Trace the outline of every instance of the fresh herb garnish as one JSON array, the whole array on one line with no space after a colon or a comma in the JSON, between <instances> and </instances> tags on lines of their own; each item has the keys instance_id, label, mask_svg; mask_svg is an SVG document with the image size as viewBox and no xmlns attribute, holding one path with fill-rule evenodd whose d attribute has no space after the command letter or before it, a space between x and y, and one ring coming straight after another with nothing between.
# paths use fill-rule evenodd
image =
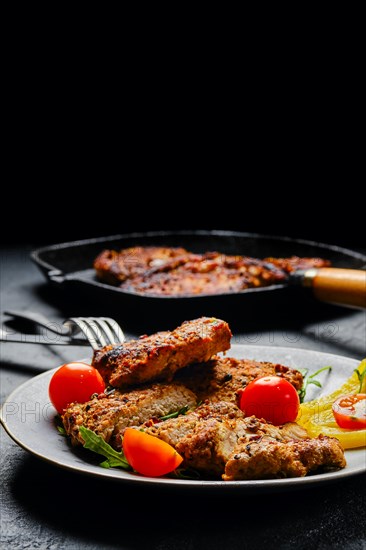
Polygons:
<instances>
[{"instance_id":1,"label":"fresh herb garnish","mask_svg":"<svg viewBox=\"0 0 366 550\"><path fill-rule=\"evenodd\" d=\"M63 436L67 436L67 434L65 428L62 426L58 425L56 426L59 433Z\"/></svg>"},{"instance_id":2,"label":"fresh herb garnish","mask_svg":"<svg viewBox=\"0 0 366 550\"><path fill-rule=\"evenodd\" d=\"M359 388L358 393L362 393L363 382L364 382L366 374L366 367L361 374L358 369L355 369L354 371L357 375L360 384Z\"/></svg>"},{"instance_id":3,"label":"fresh herb garnish","mask_svg":"<svg viewBox=\"0 0 366 550\"><path fill-rule=\"evenodd\" d=\"M300 400L300 404L304 402L305 394L306 396L307 387L311 384L315 385L320 388L322 387L322 384L317 380L314 378L322 372L327 370L329 371L333 370L331 366L327 366L320 369L311 375L308 374L308 369L299 369L301 373L302 373L304 378L303 381L303 385L301 389L298 392Z\"/></svg>"},{"instance_id":4,"label":"fresh herb garnish","mask_svg":"<svg viewBox=\"0 0 366 550\"><path fill-rule=\"evenodd\" d=\"M54 419L57 431L58 429L59 434L65 437L67 436L67 433L63 425L62 420L60 415L56 415L55 420Z\"/></svg>"},{"instance_id":5,"label":"fresh herb garnish","mask_svg":"<svg viewBox=\"0 0 366 550\"><path fill-rule=\"evenodd\" d=\"M107 458L99 465L105 468L116 467L120 467L126 469L131 469L131 468L125 457L123 452L117 452L107 443L103 439L103 438L91 430L83 426L80 426L79 431L84 441L84 448L88 449Z\"/></svg>"},{"instance_id":6,"label":"fresh herb garnish","mask_svg":"<svg viewBox=\"0 0 366 550\"><path fill-rule=\"evenodd\" d=\"M195 470L192 468L177 468L177 469L173 471L171 475L179 479L199 479L201 478L200 473Z\"/></svg>"},{"instance_id":7,"label":"fresh herb garnish","mask_svg":"<svg viewBox=\"0 0 366 550\"><path fill-rule=\"evenodd\" d=\"M188 412L189 408L188 404L180 409L179 410L167 415L160 417L159 420L160 421L168 420L169 419L178 417L180 415L184 415Z\"/></svg>"}]
</instances>

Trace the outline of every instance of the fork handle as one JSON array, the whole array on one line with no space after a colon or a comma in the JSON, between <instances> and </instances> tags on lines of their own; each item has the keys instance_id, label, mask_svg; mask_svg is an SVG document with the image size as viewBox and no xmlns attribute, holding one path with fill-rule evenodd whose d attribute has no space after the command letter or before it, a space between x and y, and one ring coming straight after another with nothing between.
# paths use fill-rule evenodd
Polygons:
<instances>
[{"instance_id":1,"label":"fork handle","mask_svg":"<svg viewBox=\"0 0 366 550\"><path fill-rule=\"evenodd\" d=\"M37 325L45 328L49 331L59 335L65 336L69 336L72 332L68 328L62 325L58 326L58 323L54 321L50 321L47 317L40 313L27 311L18 311L13 310L11 311L4 311L4 314L12 317L15 319L26 320L31 322Z\"/></svg>"},{"instance_id":2,"label":"fork handle","mask_svg":"<svg viewBox=\"0 0 366 550\"><path fill-rule=\"evenodd\" d=\"M49 345L56 346L54 345L77 346L89 346L89 342L85 339L81 339L66 337L64 336L54 340L46 339L40 334L35 335L31 334L24 334L20 333L14 334L13 333L9 334L4 330L0 329L0 341L5 342L10 342L22 344L28 344Z\"/></svg>"}]
</instances>

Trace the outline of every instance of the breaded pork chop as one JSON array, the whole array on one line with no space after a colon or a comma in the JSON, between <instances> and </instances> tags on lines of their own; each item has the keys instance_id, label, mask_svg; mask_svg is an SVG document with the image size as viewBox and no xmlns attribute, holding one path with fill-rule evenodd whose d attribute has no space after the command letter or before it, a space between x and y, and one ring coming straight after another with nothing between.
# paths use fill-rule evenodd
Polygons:
<instances>
[{"instance_id":1,"label":"breaded pork chop","mask_svg":"<svg viewBox=\"0 0 366 550\"><path fill-rule=\"evenodd\" d=\"M155 423L148 423L142 427L146 432L159 438L173 446L183 457L185 467L192 467L208 476L220 476L224 471L225 465L237 441L235 429L237 419L242 418L243 414L235 405L223 402L205 403L198 407L191 413L161 422Z\"/></svg>"},{"instance_id":2,"label":"breaded pork chop","mask_svg":"<svg viewBox=\"0 0 366 550\"><path fill-rule=\"evenodd\" d=\"M125 428L129 426L141 424L153 417L158 418L172 413L186 406L193 407L196 403L196 395L181 384L172 383L170 384L154 384L126 392L115 390L108 395L102 394L85 403L74 403L68 406L62 417L62 421L67 434L71 437L72 444L76 445L84 443L79 431L80 426L85 426L99 435L113 446L118 448Z\"/></svg>"},{"instance_id":3,"label":"breaded pork chop","mask_svg":"<svg viewBox=\"0 0 366 550\"><path fill-rule=\"evenodd\" d=\"M171 380L176 371L193 363L207 362L214 354L229 349L232 334L228 324L220 319L206 317L202 317L191 321L187 321L172 331L159 332L149 336L143 336L136 340L132 340L117 346L109 345L95 352L92 364L101 374L105 382L115 387L124 388L133 385L155 380Z\"/></svg>"},{"instance_id":4,"label":"breaded pork chop","mask_svg":"<svg viewBox=\"0 0 366 550\"><path fill-rule=\"evenodd\" d=\"M267 362L262 362L246 359L237 359L230 357L222 357L216 356L209 361L203 364L194 364L177 373L176 380L181 382L197 394L198 400L202 401L208 399L211 401L226 401L237 404L241 391L253 380L257 378L272 375L280 376L287 380L298 390L302 387L303 381L303 376L298 370L279 364Z\"/></svg>"},{"instance_id":5,"label":"breaded pork chop","mask_svg":"<svg viewBox=\"0 0 366 550\"><path fill-rule=\"evenodd\" d=\"M186 369L187 373L182 370L179 376L175 378L174 383L161 383L138 385L128 391L116 389L108 395L103 394L83 404L75 403L68 407L63 416L63 422L67 433L71 438L73 444L83 443L78 428L83 425L100 435L115 448L119 448L124 429L128 426L134 425L178 411L184 406L193 407L195 403L208 400L212 403L210 411L211 416L217 402L216 417L221 410L227 415L227 408L238 403L238 394L252 379L270 374L275 374L283 376L297 388L301 387L302 375L297 371L281 365L269 363L262 363L249 360L217 357L205 363L196 364ZM232 410L241 417L243 413L235 406ZM192 419L187 417L187 428ZM223 401L227 403L223 409Z\"/></svg>"},{"instance_id":6,"label":"breaded pork chop","mask_svg":"<svg viewBox=\"0 0 366 550\"><path fill-rule=\"evenodd\" d=\"M226 481L249 479L263 479L305 476L307 473L319 470L340 469L346 465L343 449L337 439L319 436L315 439L308 437L306 431L296 423L288 423L281 426L274 426L253 416L247 418L235 405L225 402L203 404L185 416L180 416L150 425L144 426L145 431L165 441L174 447L184 460L183 465L197 470L208 476L220 476Z\"/></svg>"},{"instance_id":7,"label":"breaded pork chop","mask_svg":"<svg viewBox=\"0 0 366 550\"><path fill-rule=\"evenodd\" d=\"M240 438L225 466L225 471L222 477L225 481L302 477L310 473L321 471L337 470L345 467L346 463L343 449L337 439L321 435L316 438L278 440L266 434L263 427L257 431L259 436L256 440L248 434ZM260 435L263 430L264 435Z\"/></svg>"}]
</instances>

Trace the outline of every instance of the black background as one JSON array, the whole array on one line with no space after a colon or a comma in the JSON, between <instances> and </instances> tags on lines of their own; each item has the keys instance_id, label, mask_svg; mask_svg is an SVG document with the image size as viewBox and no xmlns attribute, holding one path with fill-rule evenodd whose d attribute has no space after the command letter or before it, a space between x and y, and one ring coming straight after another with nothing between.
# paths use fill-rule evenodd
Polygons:
<instances>
[{"instance_id":1,"label":"black background","mask_svg":"<svg viewBox=\"0 0 366 550\"><path fill-rule=\"evenodd\" d=\"M25 94L14 88L12 119L4 155L7 168L2 187L1 243L28 243L39 245L137 231L187 229L226 229L307 239L348 247L365 246L365 206L361 191L364 187L363 151L358 138L360 93L356 74L344 63L347 80L339 81L339 57L332 73L330 64L316 68L293 65L281 69L275 59L258 78L259 66L254 66L251 75L242 73L240 87L238 67L225 75L225 83L198 75L177 81L177 68L164 75L166 85L169 74L175 74L175 85L165 86L157 75L138 89L131 80L122 91L119 87L75 77L75 82L59 79L39 94L41 82L34 74L34 87Z\"/></svg>"},{"instance_id":2,"label":"black background","mask_svg":"<svg viewBox=\"0 0 366 550\"><path fill-rule=\"evenodd\" d=\"M64 137L70 142L66 145L59 139L47 143L45 139L22 151L22 157L15 158L12 176L3 185L1 242L6 243L28 243L38 245L137 231L186 229L225 229L306 239L348 247L365 246L365 208L360 175L349 144L343 139L339 144L334 136L320 153L304 149L304 138L299 142L289 139L257 144L248 148L243 140L243 150L239 150L234 139L215 141L212 136L199 148L199 139L193 135L190 150L183 149L183 139L170 143L168 139L152 141L150 147L145 144L123 145L117 152L110 137L105 144L100 138L94 143L92 137L85 138L85 132L79 136L82 141L80 145L71 133ZM320 146L321 139L312 139Z\"/></svg>"},{"instance_id":3,"label":"black background","mask_svg":"<svg viewBox=\"0 0 366 550\"><path fill-rule=\"evenodd\" d=\"M170 183L164 183L156 177L140 182L130 182L122 172L119 176L120 183L111 184L108 175L101 175L83 183L55 183L51 177L48 184L43 190L34 183L23 193L14 189L9 192L11 206L3 210L1 238L3 244L25 243L39 245L138 231L193 229L225 229L306 239L352 248L365 246L365 210L362 199L349 184L349 195L340 196L335 183L333 188L306 182L266 182L234 179L229 176L217 177L215 182L198 182L175 181L173 174Z\"/></svg>"}]
</instances>

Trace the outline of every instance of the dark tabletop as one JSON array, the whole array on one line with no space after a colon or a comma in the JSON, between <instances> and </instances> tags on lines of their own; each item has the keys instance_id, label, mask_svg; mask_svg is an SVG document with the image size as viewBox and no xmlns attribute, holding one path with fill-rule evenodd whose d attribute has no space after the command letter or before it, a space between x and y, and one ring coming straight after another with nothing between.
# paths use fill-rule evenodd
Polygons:
<instances>
[{"instance_id":1,"label":"dark tabletop","mask_svg":"<svg viewBox=\"0 0 366 550\"><path fill-rule=\"evenodd\" d=\"M296 490L274 494L244 495L181 491L139 487L113 483L60 469L29 454L13 442L1 428L1 548L84 549L114 548L133 549L190 550L196 548L229 549L277 548L366 549L365 516L366 475L362 474L316 488ZM233 325L234 341L248 344L289 346L333 353L360 360L366 356L366 312L327 305L306 313L295 309L266 321ZM93 311L93 304L81 297L66 295L48 284L29 257L30 246L3 248L1 259L1 312L10 309L38 311L59 322L71 315L100 314L103 309L101 304ZM56 367L70 360L85 356L85 348L1 343L1 403L18 386L43 370ZM143 333L144 322L128 324L129 312L124 311L119 321L129 338ZM174 327L164 325L157 315L154 330L161 330Z\"/></svg>"}]
</instances>

